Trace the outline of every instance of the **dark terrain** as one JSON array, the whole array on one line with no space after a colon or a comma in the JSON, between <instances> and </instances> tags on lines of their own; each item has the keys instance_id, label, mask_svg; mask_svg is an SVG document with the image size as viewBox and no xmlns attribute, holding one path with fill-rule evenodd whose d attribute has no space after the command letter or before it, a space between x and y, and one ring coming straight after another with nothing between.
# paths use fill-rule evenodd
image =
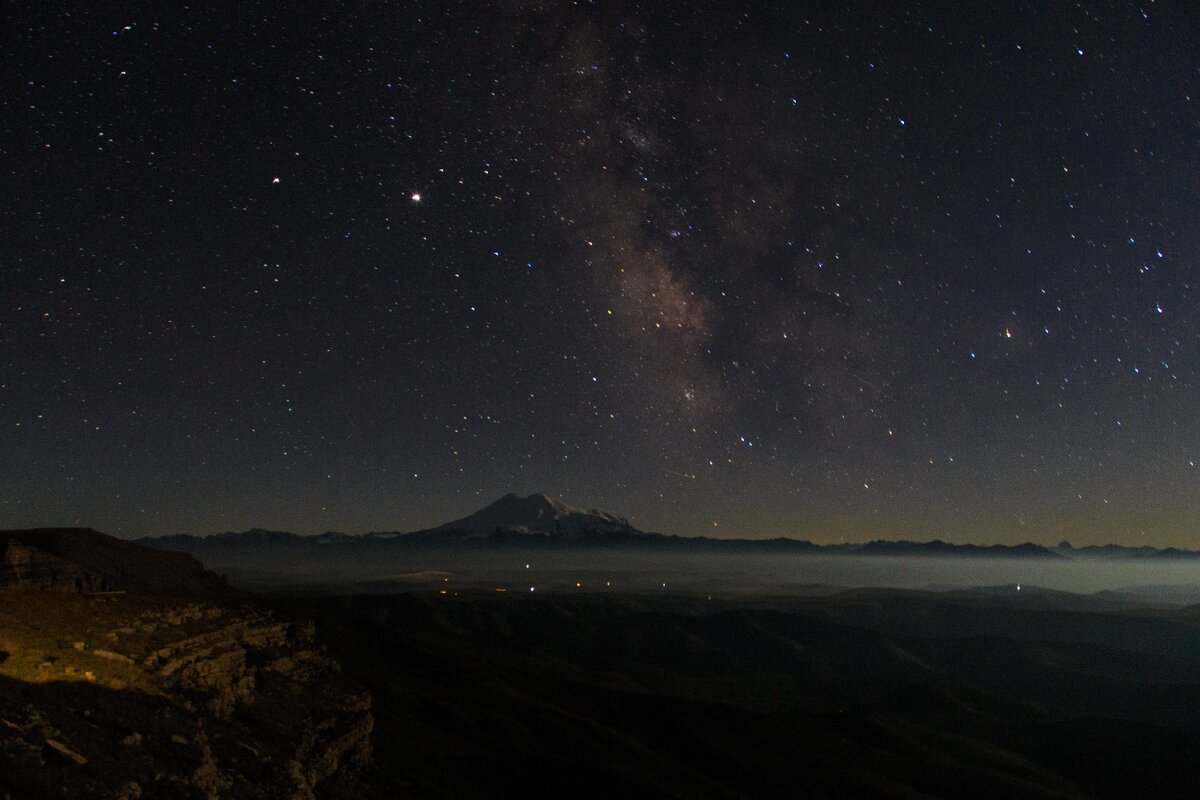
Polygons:
<instances>
[{"instance_id":1,"label":"dark terrain","mask_svg":"<svg viewBox=\"0 0 1200 800\"><path fill-rule=\"evenodd\" d=\"M1154 604L1142 596L1112 592L1078 594L1010 585L941 591L817 587L765 594L618 590L569 586L503 591L461 584L451 573L421 573L404 593L277 592L268 596L239 594L187 556L120 542L93 531L56 530L0 533L0 798L526 797L546 796L1012 798L1192 798L1200 784L1200 607Z\"/></svg>"},{"instance_id":2,"label":"dark terrain","mask_svg":"<svg viewBox=\"0 0 1200 800\"><path fill-rule=\"evenodd\" d=\"M375 785L400 778L420 796L537 796L610 793L670 797L1196 797L1200 769L1192 755L1200 745L1200 626L1197 611L1121 611L1104 599L1056 595L1029 597L864 591L798 600L708 602L691 598L469 594L348 597L304 606L355 677L370 686L376 699Z\"/></svg>"}]
</instances>

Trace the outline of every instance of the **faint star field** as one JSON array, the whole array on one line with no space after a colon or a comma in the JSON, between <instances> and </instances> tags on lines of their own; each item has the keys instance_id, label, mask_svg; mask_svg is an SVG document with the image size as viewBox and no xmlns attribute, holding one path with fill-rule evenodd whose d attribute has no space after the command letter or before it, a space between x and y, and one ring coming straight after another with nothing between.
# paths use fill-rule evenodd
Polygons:
<instances>
[{"instance_id":1,"label":"faint star field","mask_svg":"<svg viewBox=\"0 0 1200 800\"><path fill-rule=\"evenodd\" d=\"M125 536L265 527L306 532L414 529L460 516L505 493L543 491L620 514L647 530L746 537L793 536L823 541L905 538L987 542L1141 543L1193 547L1200 516L1197 267L1200 251L1197 6L1114 2L969 10L958 4L691 3L684 12L646 3L510 3L211 4L188 7L26 5L9 11L0 177L0 527L80 523Z\"/></svg>"}]
</instances>

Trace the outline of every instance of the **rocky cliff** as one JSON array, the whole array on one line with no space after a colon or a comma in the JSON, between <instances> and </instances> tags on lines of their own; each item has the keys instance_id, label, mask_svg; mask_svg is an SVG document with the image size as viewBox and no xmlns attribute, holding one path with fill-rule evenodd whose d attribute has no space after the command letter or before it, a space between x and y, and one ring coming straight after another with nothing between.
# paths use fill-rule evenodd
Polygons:
<instances>
[{"instance_id":1,"label":"rocky cliff","mask_svg":"<svg viewBox=\"0 0 1200 800\"><path fill-rule=\"evenodd\" d=\"M109 589L123 573L90 568L12 537L3 545L9 586L0 590L0 800L37 797L140 798L283 798L370 797L359 776L370 758L371 694L348 678L317 641L311 624L283 617L259 603L230 595L194 597L170 586L167 575L153 579L157 586L176 589L169 595ZM195 585L196 576L184 574L185 586ZM200 585L219 586L220 582L203 578Z\"/></svg>"}]
</instances>

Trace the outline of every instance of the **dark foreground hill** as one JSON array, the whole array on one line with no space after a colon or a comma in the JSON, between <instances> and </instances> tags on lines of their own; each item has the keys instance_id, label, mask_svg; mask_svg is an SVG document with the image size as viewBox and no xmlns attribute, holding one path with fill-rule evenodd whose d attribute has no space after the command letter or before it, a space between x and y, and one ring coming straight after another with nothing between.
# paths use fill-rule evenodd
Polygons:
<instances>
[{"instance_id":1,"label":"dark foreground hill","mask_svg":"<svg viewBox=\"0 0 1200 800\"><path fill-rule=\"evenodd\" d=\"M164 594L182 594L194 596L214 596L228 591L223 581L190 555L154 549L119 539L85 528L52 528L0 531L0 589L19 587L68 592L137 591Z\"/></svg>"},{"instance_id":2,"label":"dark foreground hill","mask_svg":"<svg viewBox=\"0 0 1200 800\"><path fill-rule=\"evenodd\" d=\"M1065 798L1193 798L1200 781L1200 723L1193 712L1200 695L1200 631L1188 613L1117 610L1103 597L1094 605L1056 595L1010 602L987 593L914 593L866 591L816 598L708 602L693 598L473 593L351 597L304 602L326 637L377 698L376 787L402 776L400 790L424 797L630 796L644 797Z\"/></svg>"}]
</instances>

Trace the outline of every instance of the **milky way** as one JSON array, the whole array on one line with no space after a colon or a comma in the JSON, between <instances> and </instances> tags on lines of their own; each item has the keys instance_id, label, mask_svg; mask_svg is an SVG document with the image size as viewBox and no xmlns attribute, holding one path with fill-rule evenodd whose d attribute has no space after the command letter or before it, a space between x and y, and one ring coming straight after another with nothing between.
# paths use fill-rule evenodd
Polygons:
<instances>
[{"instance_id":1,"label":"milky way","mask_svg":"<svg viewBox=\"0 0 1200 800\"><path fill-rule=\"evenodd\" d=\"M1200 500L1196 278L1200 223L1197 9L1181 4L1016 5L992 12L939 3L828 9L827 4L443 3L354 2L285 10L257 3L15 10L4 45L10 89L3 97L0 307L0 525L85 524L126 535L266 526L301 531L410 529L460 516L506 492L544 491L627 516L639 527L667 532L846 540L905 537L1002 542L1109 541L1191 546Z\"/></svg>"}]
</instances>

